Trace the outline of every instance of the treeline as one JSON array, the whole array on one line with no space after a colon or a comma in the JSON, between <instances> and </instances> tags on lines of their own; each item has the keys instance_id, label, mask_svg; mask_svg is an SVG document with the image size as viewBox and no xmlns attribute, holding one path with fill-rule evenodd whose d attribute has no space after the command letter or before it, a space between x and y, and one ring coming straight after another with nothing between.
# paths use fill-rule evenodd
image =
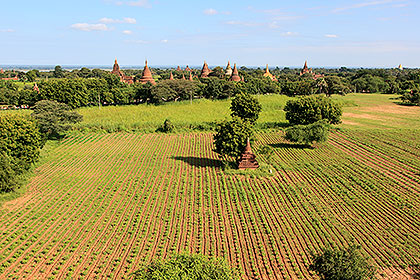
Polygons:
<instances>
[{"instance_id":1,"label":"treeline","mask_svg":"<svg viewBox=\"0 0 420 280\"><path fill-rule=\"evenodd\" d=\"M79 70L65 71L59 67L49 73L56 78L46 79L39 78L42 72L32 70L26 73L27 80L37 81L39 92L34 89L34 84L29 84L19 87L12 81L0 81L0 104L15 105L27 105L31 106L38 101L46 99L65 103L73 108L86 106L107 105L118 105L144 103L158 104L170 101L177 101L201 98L216 99L223 99L233 96L239 92L251 94L284 94L290 96L324 93L328 95L337 94L346 94L351 92L400 94L412 99L408 93L417 92L420 88L420 70L374 69L352 69L342 68L333 70L329 69L318 69L316 80L312 74L298 75L297 70L285 69L278 69L270 70L279 81L275 81L263 76L263 71L259 69L249 69L241 66L240 75L244 80L240 82L233 82L224 76L223 69L219 67L215 68L208 78L198 79L199 70L192 70L195 76L193 81L182 79L182 77L189 77L190 72L157 69L153 69L155 77L158 81L157 85L136 83L130 85L120 82L118 77L104 70L83 68ZM141 70L125 70L127 74L134 75L137 80L141 76ZM175 75L175 80L168 80L171 72Z\"/></svg>"}]
</instances>

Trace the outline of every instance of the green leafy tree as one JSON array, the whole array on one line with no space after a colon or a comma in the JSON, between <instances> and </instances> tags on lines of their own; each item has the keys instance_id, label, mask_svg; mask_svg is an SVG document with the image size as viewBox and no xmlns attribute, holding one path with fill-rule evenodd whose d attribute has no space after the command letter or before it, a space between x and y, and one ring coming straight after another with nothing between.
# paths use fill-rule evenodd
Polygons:
<instances>
[{"instance_id":1,"label":"green leafy tree","mask_svg":"<svg viewBox=\"0 0 420 280\"><path fill-rule=\"evenodd\" d=\"M326 88L325 87L327 96L331 96L333 94L339 94L344 95L350 92L350 91L349 87L344 84L342 79L340 77L336 76L327 76L326 78L325 76Z\"/></svg>"},{"instance_id":2,"label":"green leafy tree","mask_svg":"<svg viewBox=\"0 0 420 280\"><path fill-rule=\"evenodd\" d=\"M64 72L61 66L60 65L56 65L58 66L55 66L55 68L53 72L53 77L58 78L64 78Z\"/></svg>"},{"instance_id":3,"label":"green leafy tree","mask_svg":"<svg viewBox=\"0 0 420 280\"><path fill-rule=\"evenodd\" d=\"M240 275L237 270L228 265L225 260L218 258L211 258L197 254L190 255L185 253L183 254L179 254L168 260L157 260L145 265L139 270L132 274L134 280L204 280L202 279L211 280L240 280Z\"/></svg>"},{"instance_id":4,"label":"green leafy tree","mask_svg":"<svg viewBox=\"0 0 420 280\"><path fill-rule=\"evenodd\" d=\"M329 128L327 121L323 120L312 124L306 125L297 125L286 129L285 137L288 141L298 143L302 143L307 145L315 143L321 143L326 142L328 136Z\"/></svg>"},{"instance_id":5,"label":"green leafy tree","mask_svg":"<svg viewBox=\"0 0 420 280\"><path fill-rule=\"evenodd\" d=\"M288 101L284 109L286 113L286 118L290 124L294 125L301 124L305 125L317 122L317 121L325 119L331 124L337 124L341 122L342 108L340 104L331 99L324 96L318 96L312 95L310 96L306 96L291 100Z\"/></svg>"},{"instance_id":6,"label":"green leafy tree","mask_svg":"<svg viewBox=\"0 0 420 280\"><path fill-rule=\"evenodd\" d=\"M410 90L406 92L400 97L403 102L410 104L420 105L420 93L418 89L413 89L415 90Z\"/></svg>"},{"instance_id":7,"label":"green leafy tree","mask_svg":"<svg viewBox=\"0 0 420 280\"><path fill-rule=\"evenodd\" d=\"M315 271L322 280L352 280L375 279L375 275L376 271L375 267L370 264L367 258L360 254L358 246L352 245L347 248L340 249L324 248L320 254L312 254L312 263L309 267L310 270Z\"/></svg>"},{"instance_id":8,"label":"green leafy tree","mask_svg":"<svg viewBox=\"0 0 420 280\"><path fill-rule=\"evenodd\" d=\"M216 134L212 137L214 138L215 152L218 153L225 162L228 162L229 157L233 157L236 161L240 156L244 150L246 145L247 137L250 137L252 134L252 125L248 122L244 121L237 117L233 117L232 121L225 121L219 124L216 129Z\"/></svg>"},{"instance_id":9,"label":"green leafy tree","mask_svg":"<svg viewBox=\"0 0 420 280\"><path fill-rule=\"evenodd\" d=\"M41 137L35 122L29 118L20 114L2 114L0 117L0 151L4 153L2 161L5 166L9 163L12 169L16 174L20 174L25 170L29 169L32 163L36 162L38 158L41 145Z\"/></svg>"},{"instance_id":10,"label":"green leafy tree","mask_svg":"<svg viewBox=\"0 0 420 280\"><path fill-rule=\"evenodd\" d=\"M158 129L158 131L167 133L172 132L173 132L175 127L174 126L172 122L171 123L170 119L166 119L162 125Z\"/></svg>"},{"instance_id":11,"label":"green leafy tree","mask_svg":"<svg viewBox=\"0 0 420 280\"><path fill-rule=\"evenodd\" d=\"M262 109L262 107L257 98L254 97L247 93L242 93L235 95L231 102L231 106L230 108L232 117L240 117L243 121L247 121L253 124L256 122Z\"/></svg>"},{"instance_id":12,"label":"green leafy tree","mask_svg":"<svg viewBox=\"0 0 420 280\"><path fill-rule=\"evenodd\" d=\"M12 163L10 158L5 152L1 151L0 152L0 193L2 192L6 192L11 191L16 184L17 182L16 173L12 166Z\"/></svg>"},{"instance_id":13,"label":"green leafy tree","mask_svg":"<svg viewBox=\"0 0 420 280\"><path fill-rule=\"evenodd\" d=\"M76 112L71 110L71 108L65 104L54 101L46 100L41 101L37 102L33 108L33 112L32 114L33 118L37 120L41 133L48 139L54 139L59 137L66 131L70 129L72 124L82 121L82 116Z\"/></svg>"}]
</instances>

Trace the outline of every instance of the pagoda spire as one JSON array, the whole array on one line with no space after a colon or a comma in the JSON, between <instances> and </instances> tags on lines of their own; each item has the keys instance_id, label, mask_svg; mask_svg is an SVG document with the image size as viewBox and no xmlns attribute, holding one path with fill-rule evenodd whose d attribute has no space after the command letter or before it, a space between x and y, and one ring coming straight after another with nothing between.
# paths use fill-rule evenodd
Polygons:
<instances>
[{"instance_id":1,"label":"pagoda spire","mask_svg":"<svg viewBox=\"0 0 420 280\"><path fill-rule=\"evenodd\" d=\"M257 162L255 154L253 154L250 143L249 137L247 137L247 141L246 146L238 162L238 169L244 170L245 169L257 169L259 166L258 162Z\"/></svg>"},{"instance_id":2,"label":"pagoda spire","mask_svg":"<svg viewBox=\"0 0 420 280\"><path fill-rule=\"evenodd\" d=\"M171 71L169 79L172 80L174 80L174 77L172 72Z\"/></svg>"},{"instance_id":3,"label":"pagoda spire","mask_svg":"<svg viewBox=\"0 0 420 280\"><path fill-rule=\"evenodd\" d=\"M152 74L149 68L148 67L148 63L146 58L145 62L145 66L143 71L142 78L140 80L141 83L146 84L148 82L153 83L151 84L156 84L152 76Z\"/></svg>"},{"instance_id":4,"label":"pagoda spire","mask_svg":"<svg viewBox=\"0 0 420 280\"><path fill-rule=\"evenodd\" d=\"M241 81L241 78L239 76L238 69L237 71L236 62L234 65L233 73L230 80L233 81L237 81L235 82Z\"/></svg>"},{"instance_id":5,"label":"pagoda spire","mask_svg":"<svg viewBox=\"0 0 420 280\"><path fill-rule=\"evenodd\" d=\"M211 71L208 66L205 60L204 63L201 73L201 76L199 77L203 78L208 77L208 74L212 72Z\"/></svg>"},{"instance_id":6,"label":"pagoda spire","mask_svg":"<svg viewBox=\"0 0 420 280\"><path fill-rule=\"evenodd\" d=\"M232 69L230 65L230 61L229 60L227 65L225 74L228 76L231 76L232 74Z\"/></svg>"},{"instance_id":7,"label":"pagoda spire","mask_svg":"<svg viewBox=\"0 0 420 280\"><path fill-rule=\"evenodd\" d=\"M193 81L193 78L191 72L189 74L189 81Z\"/></svg>"}]
</instances>

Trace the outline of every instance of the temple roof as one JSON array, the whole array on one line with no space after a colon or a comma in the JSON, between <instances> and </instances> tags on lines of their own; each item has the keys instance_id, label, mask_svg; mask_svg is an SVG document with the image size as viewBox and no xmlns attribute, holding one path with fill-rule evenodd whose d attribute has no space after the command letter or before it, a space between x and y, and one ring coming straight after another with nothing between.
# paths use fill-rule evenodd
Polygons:
<instances>
[{"instance_id":1,"label":"temple roof","mask_svg":"<svg viewBox=\"0 0 420 280\"><path fill-rule=\"evenodd\" d=\"M171 71L169 79L172 80L174 80L174 77L172 72Z\"/></svg>"},{"instance_id":2,"label":"temple roof","mask_svg":"<svg viewBox=\"0 0 420 280\"><path fill-rule=\"evenodd\" d=\"M208 66L205 60L204 63L203 67L201 71L201 76L202 78L207 77L208 77L208 74L212 72L211 71Z\"/></svg>"},{"instance_id":3,"label":"temple roof","mask_svg":"<svg viewBox=\"0 0 420 280\"><path fill-rule=\"evenodd\" d=\"M230 65L230 61L229 60L226 68L226 75L228 76L232 75L232 69Z\"/></svg>"},{"instance_id":4,"label":"temple roof","mask_svg":"<svg viewBox=\"0 0 420 280\"><path fill-rule=\"evenodd\" d=\"M176 71L182 71L179 65L178 64Z\"/></svg>"},{"instance_id":5,"label":"temple roof","mask_svg":"<svg viewBox=\"0 0 420 280\"><path fill-rule=\"evenodd\" d=\"M143 71L142 78L140 80L141 83L145 83L149 82L153 84L156 84L152 76L152 74L149 68L148 67L148 63L146 59L145 64L145 66Z\"/></svg>"},{"instance_id":6,"label":"temple roof","mask_svg":"<svg viewBox=\"0 0 420 280\"><path fill-rule=\"evenodd\" d=\"M235 62L233 72L230 80L233 81L241 81L241 77L240 79L238 71L236 65L236 64Z\"/></svg>"}]
</instances>

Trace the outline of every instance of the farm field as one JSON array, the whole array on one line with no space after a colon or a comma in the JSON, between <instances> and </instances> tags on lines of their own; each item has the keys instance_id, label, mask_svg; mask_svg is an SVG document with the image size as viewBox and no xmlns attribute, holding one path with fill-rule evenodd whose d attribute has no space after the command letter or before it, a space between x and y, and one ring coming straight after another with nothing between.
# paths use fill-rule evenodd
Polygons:
<instances>
[{"instance_id":1,"label":"farm field","mask_svg":"<svg viewBox=\"0 0 420 280\"><path fill-rule=\"evenodd\" d=\"M316 149L301 149L285 144L280 133L266 133L258 135L255 148L263 144L273 145L275 152L272 163L278 171L272 177L262 177L229 175L220 170L217 156L212 151L212 138L211 133L170 135L156 134L130 134L126 133L104 134L87 133L69 136L58 145L47 147L42 161L28 185L27 194L4 204L1 211L0 278L64 279L125 278L143 262L155 257L164 257L178 251L199 252L208 255L222 256L244 272L244 279L312 279L307 269L309 252L330 243L342 246L354 242L361 245L364 252L371 256L385 279L405 279L410 265L420 262L420 194L420 139L413 133L374 131L369 133L361 132L335 131L327 144Z\"/></svg>"},{"instance_id":2,"label":"farm field","mask_svg":"<svg viewBox=\"0 0 420 280\"><path fill-rule=\"evenodd\" d=\"M201 132L187 133L190 125L215 122L228 116L229 101L201 101L160 106L130 106L78 109L84 116L84 121L71 134L59 142L48 142L42 153L42 158L21 196L0 205L0 279L125 279L145 261L183 251L223 257L231 264L240 268L244 279L314 279L307 268L311 253L330 243L342 247L352 243L360 244L364 253L370 256L378 267L380 279L413 279L411 266L420 262L420 108L397 105L390 95L370 95L353 94L343 97L334 97L345 104L343 122L331 134L328 142L311 150L284 142L282 130L274 129L286 122L280 110L288 98L283 96L259 96L263 109L253 149L269 144L276 151L270 161L260 155L259 163L269 163L274 167L272 176L256 176L252 172L237 174L221 170L217 155L213 152L212 135L207 126ZM153 130L169 116L182 134L140 133ZM122 132L122 125L132 133ZM121 132L105 133L114 129Z\"/></svg>"}]
</instances>

